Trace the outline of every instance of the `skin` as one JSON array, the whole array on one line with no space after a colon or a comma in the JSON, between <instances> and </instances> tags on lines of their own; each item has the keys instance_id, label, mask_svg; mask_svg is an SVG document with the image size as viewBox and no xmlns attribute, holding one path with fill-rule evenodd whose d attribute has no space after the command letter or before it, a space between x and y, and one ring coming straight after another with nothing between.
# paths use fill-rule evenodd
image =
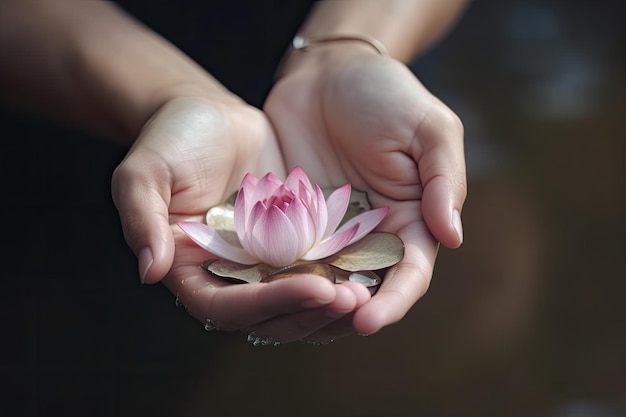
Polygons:
<instances>
[{"instance_id":1,"label":"skin","mask_svg":"<svg viewBox=\"0 0 626 417\"><path fill-rule=\"evenodd\" d=\"M426 292L431 278L439 241L452 248L462 244L462 237L455 228L454 211L460 212L465 196L465 173L462 142L463 134L462 124L452 111L426 90L405 66L394 60L377 55L368 48L334 48L307 55L297 68L277 84L264 107L277 130L288 167L299 165L323 186L337 186L349 182L355 187L366 191L374 207L389 206L390 211L378 230L396 233L405 242L405 255L402 261L388 272L378 293L355 311L350 319L355 330L362 334L370 334L401 319L413 304ZM312 62L323 62L325 76L320 77ZM325 329L324 336L339 337ZM346 323L338 323L337 328L347 328Z\"/></svg>"},{"instance_id":2,"label":"skin","mask_svg":"<svg viewBox=\"0 0 626 417\"><path fill-rule=\"evenodd\" d=\"M320 2L299 33L310 37L356 32L378 38L392 55L384 58L363 42L332 43L288 56L262 112L246 104L173 46L110 3L98 1L0 1L0 102L60 120L133 146L112 177L112 192L127 242L137 255L141 283L163 282L201 322L209 318L221 329L251 332L283 342L299 340L322 342L354 332L370 334L401 319L428 288L439 243L455 248L463 242L459 214L466 193L461 124L455 115L420 84L403 63L426 49L445 32L462 8L463 1L417 0L349 0ZM174 223L183 220L199 220L209 207L221 202L236 189L246 172L261 176L270 170L282 178L294 165L302 165L313 181L323 186L339 186L349 182L368 193L374 206L390 206L390 212L379 228L399 235L405 243L405 258L389 272L374 298L360 283L332 284L318 276L305 276L263 284L228 285L199 270L198 265L208 254L186 238Z\"/></svg>"}]
</instances>

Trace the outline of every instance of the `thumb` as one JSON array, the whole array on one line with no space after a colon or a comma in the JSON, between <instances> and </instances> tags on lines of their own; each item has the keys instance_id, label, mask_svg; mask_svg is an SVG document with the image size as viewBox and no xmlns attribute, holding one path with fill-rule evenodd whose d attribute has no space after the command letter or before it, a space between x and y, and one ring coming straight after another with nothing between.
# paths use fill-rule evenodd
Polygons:
<instances>
[{"instance_id":1,"label":"thumb","mask_svg":"<svg viewBox=\"0 0 626 417\"><path fill-rule=\"evenodd\" d=\"M171 194L171 182L163 179L167 176L167 170L161 166L141 164L141 158L134 156L132 150L125 159L116 169L112 178L112 196L120 216L125 239L138 258L139 275L141 283L154 283L160 281L168 272L172 265L174 254L174 240L169 223L168 207Z\"/></svg>"},{"instance_id":2,"label":"thumb","mask_svg":"<svg viewBox=\"0 0 626 417\"><path fill-rule=\"evenodd\" d=\"M462 208L467 194L467 185L463 145L463 126L458 117L444 105L443 107L432 112L422 123L417 132L420 141L423 145L421 156L417 159L423 186L422 207L425 222L433 236L446 247L455 248L461 245L463 241L463 231L461 219Z\"/></svg>"}]
</instances>

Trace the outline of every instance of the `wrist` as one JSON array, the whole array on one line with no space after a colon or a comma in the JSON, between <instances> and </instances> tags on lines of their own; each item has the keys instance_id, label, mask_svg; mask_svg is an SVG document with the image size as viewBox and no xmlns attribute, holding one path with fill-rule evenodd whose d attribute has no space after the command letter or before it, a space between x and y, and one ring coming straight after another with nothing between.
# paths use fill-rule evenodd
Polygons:
<instances>
[{"instance_id":1,"label":"wrist","mask_svg":"<svg viewBox=\"0 0 626 417\"><path fill-rule=\"evenodd\" d=\"M300 34L313 38L335 36L343 34L350 34L375 38L386 47L392 57L406 64L428 48L442 36L456 19L468 0L364 0L318 0L311 13L300 30Z\"/></svg>"},{"instance_id":2,"label":"wrist","mask_svg":"<svg viewBox=\"0 0 626 417\"><path fill-rule=\"evenodd\" d=\"M370 46L383 56L389 56L389 53L383 43L377 39L367 35L339 34L316 38L306 37L298 35L293 38L291 46L293 50L305 51L313 47L328 44L335 42L360 42Z\"/></svg>"},{"instance_id":3,"label":"wrist","mask_svg":"<svg viewBox=\"0 0 626 417\"><path fill-rule=\"evenodd\" d=\"M97 125L88 119L90 125L102 131L105 135L117 138L128 144L134 142L142 128L157 111L170 101L185 97L201 98L217 103L236 103L239 99L212 77L183 56L168 61L155 71L139 62L130 62L119 59L106 59L109 55L83 53L79 58L71 61L75 67L69 71L77 75L75 82L83 93L82 99L89 102L92 109L97 110Z\"/></svg>"},{"instance_id":4,"label":"wrist","mask_svg":"<svg viewBox=\"0 0 626 417\"><path fill-rule=\"evenodd\" d=\"M72 95L65 100L73 106L66 111L68 119L74 119L88 128L108 136L120 139L128 144L133 142L146 122L162 107L171 100L181 97L202 97L219 102L234 101L233 95L207 72L168 41L151 31L113 4L106 2L86 2L81 10L93 18L75 21L70 9L62 14L68 32L63 35L68 39L64 44L65 54L59 65L67 83L71 83L72 89L67 89Z\"/></svg>"},{"instance_id":5,"label":"wrist","mask_svg":"<svg viewBox=\"0 0 626 417\"><path fill-rule=\"evenodd\" d=\"M277 71L277 79L291 73L302 70L323 71L348 63L359 57L390 57L383 45L373 38L357 35L337 35L332 37L322 38L308 38L296 37L284 57Z\"/></svg>"},{"instance_id":6,"label":"wrist","mask_svg":"<svg viewBox=\"0 0 626 417\"><path fill-rule=\"evenodd\" d=\"M208 74L206 74L206 80L182 82L167 84L157 88L147 101L144 113L150 117L157 109L170 102L181 99L188 99L211 103L217 107L245 104L242 99L231 92Z\"/></svg>"}]
</instances>

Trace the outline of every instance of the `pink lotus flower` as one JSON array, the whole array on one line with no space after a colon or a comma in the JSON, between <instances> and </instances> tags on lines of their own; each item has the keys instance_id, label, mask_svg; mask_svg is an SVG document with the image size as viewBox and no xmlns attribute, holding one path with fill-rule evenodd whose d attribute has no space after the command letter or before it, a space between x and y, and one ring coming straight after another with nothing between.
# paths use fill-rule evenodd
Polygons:
<instances>
[{"instance_id":1,"label":"pink lotus flower","mask_svg":"<svg viewBox=\"0 0 626 417\"><path fill-rule=\"evenodd\" d=\"M263 263L279 268L291 265L299 260L311 261L318 260L334 255L345 247L359 240L373 230L382 220L388 211L387 207L368 211L354 217L338 228L348 207L351 191L350 183L337 189L325 199L319 185L313 187L301 167L296 167L288 176L283 184L272 172L259 179L248 173L244 179L234 204L234 223L240 246L236 246L228 242L216 231L206 224L197 222L182 222L177 224L193 241L206 250L224 259L242 264L251 265Z\"/></svg>"}]
</instances>

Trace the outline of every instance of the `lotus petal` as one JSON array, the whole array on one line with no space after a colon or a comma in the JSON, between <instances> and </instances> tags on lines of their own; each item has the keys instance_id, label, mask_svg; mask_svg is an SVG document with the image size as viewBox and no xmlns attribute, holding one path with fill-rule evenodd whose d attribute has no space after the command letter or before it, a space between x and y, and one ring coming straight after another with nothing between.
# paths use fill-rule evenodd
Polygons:
<instances>
[{"instance_id":1,"label":"lotus petal","mask_svg":"<svg viewBox=\"0 0 626 417\"><path fill-rule=\"evenodd\" d=\"M352 239L349 244L355 243L373 230L382 220L388 212L388 207L385 207L365 212L358 215L346 222L337 232L340 232L351 227L356 223L361 223L358 231Z\"/></svg>"},{"instance_id":2,"label":"lotus petal","mask_svg":"<svg viewBox=\"0 0 626 417\"><path fill-rule=\"evenodd\" d=\"M314 222L310 213L306 208L303 202L298 199L294 199L290 205L286 208L285 213L295 230L298 237L296 247L297 245L297 256L299 257L311 248L315 244L316 232Z\"/></svg>"},{"instance_id":3,"label":"lotus petal","mask_svg":"<svg viewBox=\"0 0 626 417\"><path fill-rule=\"evenodd\" d=\"M302 258L304 260L318 260L327 257L336 253L349 244L353 237L357 233L359 226L357 222L352 228L333 234L332 236L321 242L308 251Z\"/></svg>"},{"instance_id":4,"label":"lotus petal","mask_svg":"<svg viewBox=\"0 0 626 417\"><path fill-rule=\"evenodd\" d=\"M294 228L285 213L275 206L270 206L260 218L252 231L252 246L255 254L267 264L278 267L293 264L297 259L297 243L299 238Z\"/></svg>"},{"instance_id":5,"label":"lotus petal","mask_svg":"<svg viewBox=\"0 0 626 417\"><path fill-rule=\"evenodd\" d=\"M248 213L252 206L258 201L262 201L273 194L277 189L284 184L272 173L268 173L263 177L253 186L249 186L244 188L251 193L246 196L248 202L246 205L246 213Z\"/></svg>"},{"instance_id":6,"label":"lotus petal","mask_svg":"<svg viewBox=\"0 0 626 417\"><path fill-rule=\"evenodd\" d=\"M235 247L227 242L215 231L211 227L199 222L179 222L178 225L193 241L206 250L222 258L243 264L254 264L260 261L241 248Z\"/></svg>"},{"instance_id":7,"label":"lotus petal","mask_svg":"<svg viewBox=\"0 0 626 417\"><path fill-rule=\"evenodd\" d=\"M355 249L349 248L373 230L382 221L389 208L367 211L370 207L365 194L353 189L347 184L325 195L320 186L311 183L301 167L296 167L289 174L283 184L272 172L258 179L249 173L244 177L239 191L225 203L208 211L206 218L207 224L185 222L179 223L181 229L203 248L226 260L245 265L263 263L274 268L290 268L300 261L313 261L330 257L341 251L342 256L331 257L339 266L347 264L349 268L367 269L363 265L365 261L354 254ZM388 257L383 261L367 261L378 266L388 263ZM253 270L244 274L252 274Z\"/></svg>"},{"instance_id":8,"label":"lotus petal","mask_svg":"<svg viewBox=\"0 0 626 417\"><path fill-rule=\"evenodd\" d=\"M333 234L337 229L345 214L350 200L351 190L350 184L346 184L346 185L337 189L332 193L329 196L326 200L326 206L328 214L328 220L323 235L322 240Z\"/></svg>"},{"instance_id":9,"label":"lotus petal","mask_svg":"<svg viewBox=\"0 0 626 417\"><path fill-rule=\"evenodd\" d=\"M325 198L321 189L317 184L315 187L315 213L314 217L316 218L316 236L315 241L318 242L322 241L325 237L324 236L325 231L327 227L328 219L328 211Z\"/></svg>"},{"instance_id":10,"label":"lotus petal","mask_svg":"<svg viewBox=\"0 0 626 417\"><path fill-rule=\"evenodd\" d=\"M245 232L243 233L243 237L240 238L245 248L245 244L249 239L252 232L255 226L259 222L261 218L267 210L267 208L263 201L258 201L247 215Z\"/></svg>"},{"instance_id":11,"label":"lotus petal","mask_svg":"<svg viewBox=\"0 0 626 417\"><path fill-rule=\"evenodd\" d=\"M301 189L301 185L310 193L308 194L313 194L313 188L310 181L308 177L304 171L301 167L297 166L290 172L285 181L285 186L289 189L299 193Z\"/></svg>"},{"instance_id":12,"label":"lotus petal","mask_svg":"<svg viewBox=\"0 0 626 417\"><path fill-rule=\"evenodd\" d=\"M242 187L237 194L236 201L235 199L233 218L234 216L234 225L238 238L240 242L244 240L247 232L247 219L246 206L245 189L246 188Z\"/></svg>"}]
</instances>

